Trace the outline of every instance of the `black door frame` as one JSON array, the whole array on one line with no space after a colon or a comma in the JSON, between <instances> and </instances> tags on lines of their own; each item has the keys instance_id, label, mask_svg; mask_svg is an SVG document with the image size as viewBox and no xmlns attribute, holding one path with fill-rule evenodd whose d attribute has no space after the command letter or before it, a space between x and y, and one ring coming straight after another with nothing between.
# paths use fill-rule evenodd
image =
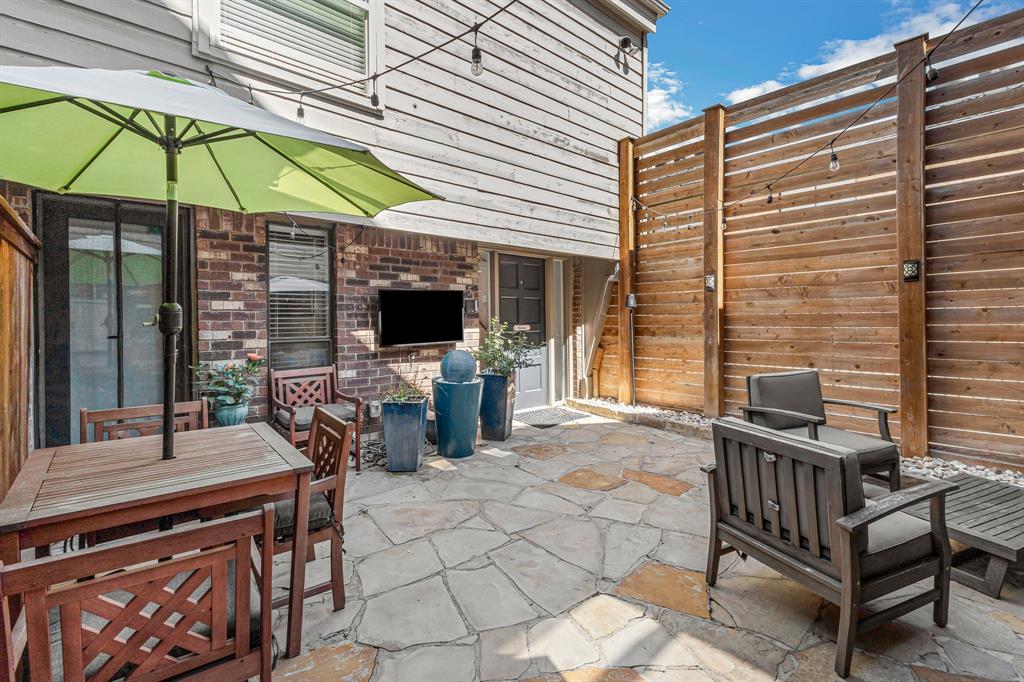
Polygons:
<instances>
[{"instance_id":1,"label":"black door frame","mask_svg":"<svg viewBox=\"0 0 1024 682\"><path fill-rule=\"evenodd\" d=\"M62 284L67 289L68 262L65 258L59 260L53 249L47 249L47 243L56 238L67 238L67 220L72 206L85 207L87 211L113 211L115 236L120 234L121 217L124 212L136 209L162 208L163 204L78 195L64 195L37 190L33 192L32 228L43 244L35 279L34 357L35 371L34 428L37 447L50 447L47 436L47 358L52 363L69 363L67 340L48 333L54 317L60 318L67 313L66 307L54 308L60 299L46 300L47 287ZM176 401L191 399L192 386L190 365L194 363L197 318L195 292L195 234L192 207L181 207L179 219L182 233L179 237L179 291L183 301L184 325L181 337L179 361L176 374ZM123 396L123 377L122 286L117 272L118 345L119 403ZM59 222L55 227L51 217L56 215ZM65 382L70 387L70 377ZM157 365L153 371L161 371Z\"/></svg>"}]
</instances>

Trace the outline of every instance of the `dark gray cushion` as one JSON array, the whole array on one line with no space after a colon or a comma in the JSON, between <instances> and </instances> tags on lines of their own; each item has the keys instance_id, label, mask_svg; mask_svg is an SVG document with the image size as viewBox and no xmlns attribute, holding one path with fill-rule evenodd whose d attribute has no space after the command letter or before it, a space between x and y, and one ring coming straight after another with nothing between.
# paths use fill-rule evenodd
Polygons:
<instances>
[{"instance_id":1,"label":"dark gray cushion","mask_svg":"<svg viewBox=\"0 0 1024 682\"><path fill-rule=\"evenodd\" d=\"M753 375L748 377L749 405L754 406L781 409L824 418L825 415L821 389L817 371L801 371ZM787 429L800 426L805 426L806 422L783 416L753 414L754 422L772 429Z\"/></svg>"},{"instance_id":2,"label":"dark gray cushion","mask_svg":"<svg viewBox=\"0 0 1024 682\"><path fill-rule=\"evenodd\" d=\"M329 525L331 521L331 507L324 493L313 493L310 498L310 503L308 532L312 532L323 528ZM274 503L275 509L275 532L278 538L291 536L294 532L294 499L287 499Z\"/></svg>"},{"instance_id":3,"label":"dark gray cushion","mask_svg":"<svg viewBox=\"0 0 1024 682\"><path fill-rule=\"evenodd\" d=\"M328 404L322 405L328 412L342 420L349 421L355 421L355 409L353 404L348 403ZM308 431L311 426L314 411L316 406L308 406L295 409L296 431ZM290 428L290 414L284 410L278 410L275 415L277 422L285 428Z\"/></svg>"},{"instance_id":4,"label":"dark gray cushion","mask_svg":"<svg viewBox=\"0 0 1024 682\"><path fill-rule=\"evenodd\" d=\"M888 572L915 561L932 555L934 550L929 523L905 513L897 512L871 523L867 528L867 547L861 554L861 576L867 578ZM875 504L869 500L868 505Z\"/></svg>"},{"instance_id":5,"label":"dark gray cushion","mask_svg":"<svg viewBox=\"0 0 1024 682\"><path fill-rule=\"evenodd\" d=\"M818 426L818 439L823 442L843 447L852 450L856 453L862 472L873 472L885 469L899 460L898 450L895 444L880 438L827 426ZM806 436L806 427L782 429L787 433L800 436Z\"/></svg>"}]
</instances>

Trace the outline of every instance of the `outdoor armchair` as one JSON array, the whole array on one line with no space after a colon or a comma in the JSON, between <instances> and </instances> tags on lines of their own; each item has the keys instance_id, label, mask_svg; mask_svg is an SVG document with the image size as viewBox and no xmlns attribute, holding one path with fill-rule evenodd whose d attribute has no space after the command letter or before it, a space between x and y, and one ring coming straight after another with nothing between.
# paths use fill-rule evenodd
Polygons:
<instances>
[{"instance_id":1,"label":"outdoor armchair","mask_svg":"<svg viewBox=\"0 0 1024 682\"><path fill-rule=\"evenodd\" d=\"M270 394L272 406L271 423L295 448L302 448L309 439L314 410L320 404L337 418L355 423L355 445L353 455L357 472L361 470L361 439L362 399L342 393L338 386L338 371L336 365L287 370L270 370Z\"/></svg>"},{"instance_id":2,"label":"outdoor armchair","mask_svg":"<svg viewBox=\"0 0 1024 682\"><path fill-rule=\"evenodd\" d=\"M895 408L872 404L823 397L818 372L814 370L800 370L787 372L751 375L747 377L748 405L740 408L746 420L759 425L850 449L856 451L862 475L884 473L890 489L894 491L900 488L900 464L898 448L892 440L887 415L897 412ZM878 420L879 438L826 425L825 404L846 406L875 412Z\"/></svg>"},{"instance_id":3,"label":"outdoor armchair","mask_svg":"<svg viewBox=\"0 0 1024 682\"><path fill-rule=\"evenodd\" d=\"M949 605L950 549L945 520L945 495L958 487L946 481L933 481L866 501L864 496L857 454L852 450L730 418L712 421L715 462L701 468L708 476L711 520L706 580L709 586L716 585L720 556L733 551L749 555L840 607L835 670L843 678L849 674L856 634L933 603L933 621L940 626L946 625ZM877 612L861 616L861 606L925 579L933 578L933 587ZM926 501L930 502L930 521L924 521L901 511Z\"/></svg>"}]
</instances>

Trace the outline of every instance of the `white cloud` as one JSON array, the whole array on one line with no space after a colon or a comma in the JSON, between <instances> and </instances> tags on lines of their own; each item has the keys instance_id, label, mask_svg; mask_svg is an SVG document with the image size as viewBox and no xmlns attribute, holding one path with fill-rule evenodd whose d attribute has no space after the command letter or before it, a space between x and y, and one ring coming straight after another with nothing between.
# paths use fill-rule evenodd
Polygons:
<instances>
[{"instance_id":1,"label":"white cloud","mask_svg":"<svg viewBox=\"0 0 1024 682\"><path fill-rule=\"evenodd\" d=\"M783 70L777 78L734 90L725 95L731 104L755 97L792 83L811 78L840 69L891 51L894 43L928 32L933 37L948 33L973 4L976 0L934 0L924 9L915 13L905 0L892 0L892 10L886 17L886 26L884 31L876 35L861 39L839 38L827 40L821 47L817 58L794 69ZM964 23L962 27L1021 8L1021 0L1004 0L982 4Z\"/></svg>"},{"instance_id":2,"label":"white cloud","mask_svg":"<svg viewBox=\"0 0 1024 682\"><path fill-rule=\"evenodd\" d=\"M771 79L754 85L734 90L726 94L725 97L730 103L734 103L750 99L783 88L784 84L778 80Z\"/></svg>"},{"instance_id":3,"label":"white cloud","mask_svg":"<svg viewBox=\"0 0 1024 682\"><path fill-rule=\"evenodd\" d=\"M678 78L677 74L669 69L662 63L653 63L648 65L646 104L645 130L649 131L664 127L689 118L693 116L693 109L682 101L683 82Z\"/></svg>"}]
</instances>

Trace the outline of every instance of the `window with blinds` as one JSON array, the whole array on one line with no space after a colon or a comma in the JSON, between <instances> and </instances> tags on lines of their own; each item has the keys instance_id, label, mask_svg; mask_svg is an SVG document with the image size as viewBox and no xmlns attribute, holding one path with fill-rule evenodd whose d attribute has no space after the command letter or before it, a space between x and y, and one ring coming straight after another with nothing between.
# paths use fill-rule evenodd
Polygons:
<instances>
[{"instance_id":1,"label":"window with blinds","mask_svg":"<svg viewBox=\"0 0 1024 682\"><path fill-rule=\"evenodd\" d=\"M271 368L281 369L331 365L333 353L331 314L331 295L332 261L330 245L330 232L307 227L292 234L291 226L271 225L269 229L269 292L268 301L269 323L269 359Z\"/></svg>"},{"instance_id":2,"label":"window with blinds","mask_svg":"<svg viewBox=\"0 0 1024 682\"><path fill-rule=\"evenodd\" d=\"M367 35L368 11L362 4L345 0L220 0L220 38L222 47L250 52L251 56L285 59L297 66L311 66L329 70L324 76L350 75L367 76Z\"/></svg>"}]
</instances>

